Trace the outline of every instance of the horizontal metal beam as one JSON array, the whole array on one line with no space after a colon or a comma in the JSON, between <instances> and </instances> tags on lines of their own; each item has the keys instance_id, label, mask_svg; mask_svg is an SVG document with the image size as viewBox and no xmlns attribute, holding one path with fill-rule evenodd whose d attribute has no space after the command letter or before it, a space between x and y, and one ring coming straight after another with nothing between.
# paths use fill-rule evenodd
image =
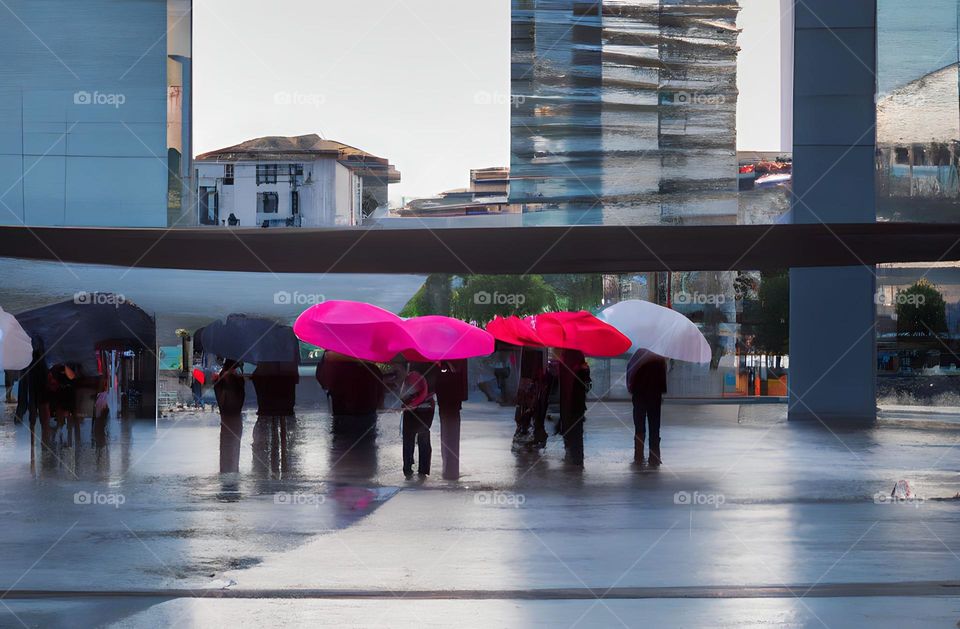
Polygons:
<instances>
[{"instance_id":1,"label":"horizontal metal beam","mask_svg":"<svg viewBox=\"0 0 960 629\"><path fill-rule=\"evenodd\" d=\"M440 272L462 274L589 273L623 273L649 271L742 270L796 267L850 266L895 262L960 261L960 224L872 223L868 224L720 226L636 226L460 228L434 229L232 229L226 228L168 229L84 228L0 226L0 257L133 267L286 273L357 273L416 274Z\"/></svg>"}]
</instances>

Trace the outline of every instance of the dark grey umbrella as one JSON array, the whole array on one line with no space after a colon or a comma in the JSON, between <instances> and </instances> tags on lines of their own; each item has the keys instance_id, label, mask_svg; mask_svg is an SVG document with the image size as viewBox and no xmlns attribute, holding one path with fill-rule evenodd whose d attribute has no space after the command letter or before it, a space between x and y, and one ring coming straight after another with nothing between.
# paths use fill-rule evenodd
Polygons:
<instances>
[{"instance_id":1,"label":"dark grey umbrella","mask_svg":"<svg viewBox=\"0 0 960 629\"><path fill-rule=\"evenodd\" d=\"M107 293L79 293L74 299L18 314L16 318L32 338L42 340L45 350L45 361L48 365L78 363L91 373L96 373L97 366L95 349L106 346L121 347L125 349L155 351L156 328L154 319L136 305L120 296Z\"/></svg>"},{"instance_id":2,"label":"dark grey umbrella","mask_svg":"<svg viewBox=\"0 0 960 629\"><path fill-rule=\"evenodd\" d=\"M225 321L217 321L197 331L203 352L235 360L252 363L299 363L299 343L290 326L282 325L272 320L232 313Z\"/></svg>"}]
</instances>

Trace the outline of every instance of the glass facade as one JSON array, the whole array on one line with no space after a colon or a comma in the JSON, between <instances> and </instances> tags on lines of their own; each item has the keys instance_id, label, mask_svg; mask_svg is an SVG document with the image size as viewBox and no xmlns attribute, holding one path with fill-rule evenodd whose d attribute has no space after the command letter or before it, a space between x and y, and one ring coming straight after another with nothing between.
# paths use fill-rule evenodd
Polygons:
<instances>
[{"instance_id":1,"label":"glass facade","mask_svg":"<svg viewBox=\"0 0 960 629\"><path fill-rule=\"evenodd\" d=\"M111 0L13 0L5 6L7 15L0 23L0 56L6 61L0 68L0 223L16 225L165 227L173 223L189 200L190 147L191 0L145 0L121 3Z\"/></svg>"},{"instance_id":2,"label":"glass facade","mask_svg":"<svg viewBox=\"0 0 960 629\"><path fill-rule=\"evenodd\" d=\"M877 191L878 219L888 221L956 221L960 215L960 178L958 174L960 130L960 90L958 86L958 3L954 0L919 0L913 3L903 3L896 0L878 0Z\"/></svg>"},{"instance_id":3,"label":"glass facade","mask_svg":"<svg viewBox=\"0 0 960 629\"><path fill-rule=\"evenodd\" d=\"M614 0L587 2L576 0L513 0L511 202L522 207L525 224L578 224L736 223L738 214L736 137L737 1Z\"/></svg>"}]
</instances>

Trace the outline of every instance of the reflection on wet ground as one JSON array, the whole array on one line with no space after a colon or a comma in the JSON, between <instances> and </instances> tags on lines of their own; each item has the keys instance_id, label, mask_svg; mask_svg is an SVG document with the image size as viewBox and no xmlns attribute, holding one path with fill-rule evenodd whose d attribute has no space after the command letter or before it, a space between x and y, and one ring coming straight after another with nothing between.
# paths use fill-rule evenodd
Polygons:
<instances>
[{"instance_id":1,"label":"reflection on wet ground","mask_svg":"<svg viewBox=\"0 0 960 629\"><path fill-rule=\"evenodd\" d=\"M664 466L657 471L633 466L629 404L597 403L588 414L585 469L566 466L561 443L553 436L544 453L511 452L512 410L473 401L464 407L461 481L403 479L398 414L382 414L375 438L359 440L331 435L329 417L318 410L303 410L286 427L257 425L253 414L244 415L239 473L219 474L219 419L213 412L180 412L163 421L112 421L99 437L86 420L77 434L60 436L31 463L29 431L5 419L0 425L0 511L10 533L0 537L0 584L17 589L100 590L321 587L369 589L594 587L702 584L729 584L941 579L956 577L957 561L948 549L960 545L956 525L960 479L955 448L960 440L956 427L892 419L869 429L786 423L782 407L666 405L664 417ZM900 479L907 479L921 501L907 506L875 503ZM178 603L172 616L185 613Z\"/></svg>"}]
</instances>

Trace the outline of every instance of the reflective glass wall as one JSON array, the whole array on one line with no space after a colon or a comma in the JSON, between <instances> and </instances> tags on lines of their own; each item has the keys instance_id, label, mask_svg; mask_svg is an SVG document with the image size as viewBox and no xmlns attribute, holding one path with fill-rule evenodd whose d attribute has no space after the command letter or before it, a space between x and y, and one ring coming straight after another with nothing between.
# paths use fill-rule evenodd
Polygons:
<instances>
[{"instance_id":1,"label":"reflective glass wall","mask_svg":"<svg viewBox=\"0 0 960 629\"><path fill-rule=\"evenodd\" d=\"M191 0L144 0L136 2L105 0L13 0L5 5L5 16L0 23L0 130L0 224L99 226L166 227L189 201L190 156Z\"/></svg>"}]
</instances>

